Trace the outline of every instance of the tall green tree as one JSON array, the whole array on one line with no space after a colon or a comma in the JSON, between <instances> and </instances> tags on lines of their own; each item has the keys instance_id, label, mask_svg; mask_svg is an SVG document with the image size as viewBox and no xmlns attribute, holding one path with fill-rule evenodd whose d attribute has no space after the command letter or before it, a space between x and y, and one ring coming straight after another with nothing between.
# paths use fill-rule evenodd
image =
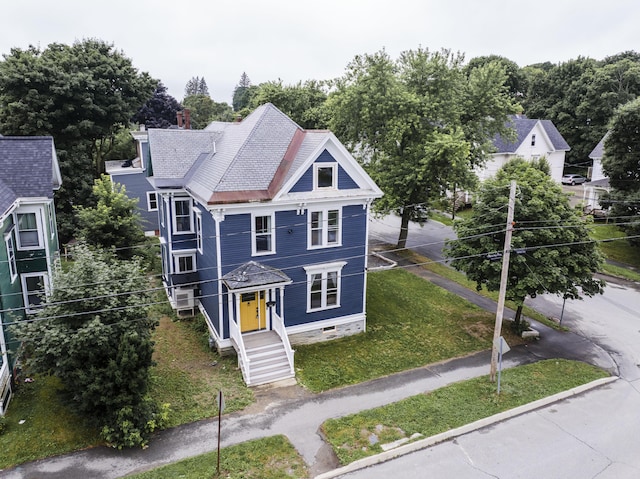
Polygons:
<instances>
[{"instance_id":1,"label":"tall green tree","mask_svg":"<svg viewBox=\"0 0 640 479\"><path fill-rule=\"evenodd\" d=\"M103 253L94 252L81 245L72 251L74 260L68 269L56 269L53 273L53 288L32 321L18 324L16 331L25 349L26 365L32 371L53 375L61 379L69 403L91 423L100 429L104 439L119 447L144 445L161 420L158 407L149 397L149 369L152 364L153 341L151 336L157 322L147 317L150 298L144 273L136 261L120 261Z\"/></svg>"},{"instance_id":2,"label":"tall green tree","mask_svg":"<svg viewBox=\"0 0 640 479\"><path fill-rule=\"evenodd\" d=\"M518 101L526 94L527 86L527 77L517 63L505 57L497 55L490 55L486 56L473 57L468 63L466 67L467 74L469 74L476 68L487 65L491 63L498 63L504 70L507 76L505 84L514 100Z\"/></svg>"},{"instance_id":3,"label":"tall green tree","mask_svg":"<svg viewBox=\"0 0 640 479\"><path fill-rule=\"evenodd\" d=\"M191 78L187 83L185 87L185 97L192 95L203 95L210 96L209 91L204 77L201 78L197 76Z\"/></svg>"},{"instance_id":4,"label":"tall green tree","mask_svg":"<svg viewBox=\"0 0 640 479\"><path fill-rule=\"evenodd\" d=\"M157 83L146 73L140 73L126 56L111 44L95 39L88 39L69 45L54 43L43 49L32 46L26 49L14 48L0 63L0 135L50 135L54 137L63 176L63 188L55 195L62 241L69 240L75 229L72 205L85 204L89 200L92 182L104 171L104 159L118 131L129 124L130 119L151 96Z\"/></svg>"},{"instance_id":5,"label":"tall green tree","mask_svg":"<svg viewBox=\"0 0 640 479\"><path fill-rule=\"evenodd\" d=\"M195 94L186 97L183 101L183 106L190 110L191 118L191 129L204 129L210 122L215 120L222 121L233 121L233 113L231 108L227 103L221 102L216 102L207 95L201 94Z\"/></svg>"},{"instance_id":6,"label":"tall green tree","mask_svg":"<svg viewBox=\"0 0 640 479\"><path fill-rule=\"evenodd\" d=\"M405 247L409 221L423 221L430 204L456 189L473 189L477 180L472 168L482 165L491 149L491 140L497 132L507 135L506 119L515 109L505 86L506 75L503 68L494 62L474 69L468 77L463 70L463 57L446 50L435 52L420 49L405 52L394 62L384 50L372 55L358 56L350 63L344 76L337 80L335 90L327 100L331 128L368 170L385 194L374 206L379 213L399 212L402 218L397 247Z\"/></svg>"},{"instance_id":7,"label":"tall green tree","mask_svg":"<svg viewBox=\"0 0 640 479\"><path fill-rule=\"evenodd\" d=\"M257 87L252 85L251 81L246 72L243 72L238 83L235 87L233 93L232 106L234 111L237 112L249 107L252 95L256 92Z\"/></svg>"},{"instance_id":8,"label":"tall green tree","mask_svg":"<svg viewBox=\"0 0 640 479\"><path fill-rule=\"evenodd\" d=\"M606 207L611 207L611 216L620 217L619 221L629 237L629 242L636 246L640 246L640 97L624 105L618 109L613 118L610 130L605 140L604 155L602 159L603 169L609 180L611 191L601 199L601 204Z\"/></svg>"},{"instance_id":9,"label":"tall green tree","mask_svg":"<svg viewBox=\"0 0 640 479\"><path fill-rule=\"evenodd\" d=\"M453 267L466 273L467 277L476 283L478 289L485 287L490 291L498 291L500 287L502 263L495 260L502 251L506 232L507 207L511 180L516 180L518 193L516 199L514 213L514 223L506 298L517 303L516 328L520 326L522 308L526 298L545 293L559 294L566 298L577 299L582 295L592 296L602 292L603 282L593 277L600 268L603 260L596 244L589 237L589 224L570 205L560 186L551 179L548 173L548 164L541 164L516 158L503 166L494 177L483 182L476 196L477 200L470 217L458 221L453 225L458 238L448 243L445 249L445 255L452 260Z\"/></svg>"},{"instance_id":10,"label":"tall green tree","mask_svg":"<svg viewBox=\"0 0 640 479\"><path fill-rule=\"evenodd\" d=\"M135 246L140 244L144 239L144 233L140 224L140 215L137 211L138 199L132 199L127 196L125 187L118 183L113 184L107 174L94 181L93 192L96 202L96 207L89 207L77 206L76 210L80 228L77 236L87 243L102 249L114 250L119 258L128 259L135 254Z\"/></svg>"},{"instance_id":11,"label":"tall green tree","mask_svg":"<svg viewBox=\"0 0 640 479\"><path fill-rule=\"evenodd\" d=\"M323 106L327 98L327 89L324 83L312 80L291 85L283 85L282 80L269 82L258 85L251 97L248 107L254 109L265 103L272 103L302 127L309 129L322 129L327 127L326 111Z\"/></svg>"}]
</instances>

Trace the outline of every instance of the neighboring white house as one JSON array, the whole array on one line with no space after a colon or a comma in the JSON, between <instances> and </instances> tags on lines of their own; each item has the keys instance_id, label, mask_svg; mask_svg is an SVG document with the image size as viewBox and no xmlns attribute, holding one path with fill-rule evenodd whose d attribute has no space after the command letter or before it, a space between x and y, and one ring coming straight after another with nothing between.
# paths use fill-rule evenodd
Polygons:
<instances>
[{"instance_id":1,"label":"neighboring white house","mask_svg":"<svg viewBox=\"0 0 640 479\"><path fill-rule=\"evenodd\" d=\"M604 173L602 165L602 158L604 154L604 145L608 132L604 136L588 156L593 160L593 165L589 170L588 178L592 181L583 184L583 202L585 211L594 211L603 210L598 200L602 194L609 191L609 179Z\"/></svg>"},{"instance_id":2,"label":"neighboring white house","mask_svg":"<svg viewBox=\"0 0 640 479\"><path fill-rule=\"evenodd\" d=\"M551 166L551 177L560 184L563 173L566 152L571 149L551 120L530 119L523 115L514 115L509 118L510 125L515 131L515 140L511 141L498 135L493 141L497 151L492 154L491 158L482 169L477 170L478 177L482 181L495 175L500 168L510 160L516 157L520 157L531 160L545 157Z\"/></svg>"}]
</instances>

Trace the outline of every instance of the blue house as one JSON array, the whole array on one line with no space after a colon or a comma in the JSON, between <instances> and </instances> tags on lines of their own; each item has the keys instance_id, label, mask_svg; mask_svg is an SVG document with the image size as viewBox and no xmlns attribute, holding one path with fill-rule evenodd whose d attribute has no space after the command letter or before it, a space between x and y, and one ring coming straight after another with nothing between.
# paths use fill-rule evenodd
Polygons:
<instances>
[{"instance_id":1,"label":"blue house","mask_svg":"<svg viewBox=\"0 0 640 479\"><path fill-rule=\"evenodd\" d=\"M130 132L136 144L137 154L136 159L130 160L105 161L105 170L114 184L118 183L124 186L127 196L138 201L137 209L140 215L141 227L147 236L155 236L158 232L158 212L156 192L146 179L149 173L149 149L146 129L142 125L141 130Z\"/></svg>"},{"instance_id":2,"label":"blue house","mask_svg":"<svg viewBox=\"0 0 640 479\"><path fill-rule=\"evenodd\" d=\"M192 314L197 307L205 317L212 341L220 352L235 350L246 382L252 386L295 376L292 344L316 342L362 332L366 327L367 228L371 202L383 193L331 132L303 129L271 104L264 104L239 123L214 123L204 130L148 129L150 164L148 179L157 194L163 278L169 300L179 314Z\"/></svg>"},{"instance_id":3,"label":"blue house","mask_svg":"<svg viewBox=\"0 0 640 479\"><path fill-rule=\"evenodd\" d=\"M12 394L12 381L17 360L17 350L19 345L11 335L8 326L27 317L36 310L41 300L41 294L48 290L54 263L58 256L58 240L53 197L53 191L61 186L61 176L52 137L0 137L0 415L4 415Z\"/></svg>"}]
</instances>

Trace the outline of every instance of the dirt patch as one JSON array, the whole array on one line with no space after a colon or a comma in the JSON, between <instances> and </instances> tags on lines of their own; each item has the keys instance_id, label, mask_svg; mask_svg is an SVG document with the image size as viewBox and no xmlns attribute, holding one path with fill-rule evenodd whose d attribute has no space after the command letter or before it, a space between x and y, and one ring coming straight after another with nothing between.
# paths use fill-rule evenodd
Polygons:
<instances>
[{"instance_id":1,"label":"dirt patch","mask_svg":"<svg viewBox=\"0 0 640 479\"><path fill-rule=\"evenodd\" d=\"M479 322L472 323L464 327L465 332L471 336L477 339L485 339L489 337L493 334L493 328L485 322L477 321Z\"/></svg>"}]
</instances>

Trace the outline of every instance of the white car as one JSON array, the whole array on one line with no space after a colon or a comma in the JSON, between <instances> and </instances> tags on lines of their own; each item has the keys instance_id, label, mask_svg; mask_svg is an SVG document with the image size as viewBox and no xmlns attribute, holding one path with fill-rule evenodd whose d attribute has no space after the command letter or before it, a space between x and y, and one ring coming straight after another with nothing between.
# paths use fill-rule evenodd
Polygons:
<instances>
[{"instance_id":1,"label":"white car","mask_svg":"<svg viewBox=\"0 0 640 479\"><path fill-rule=\"evenodd\" d=\"M571 185L581 184L587 181L588 180L584 177L580 175L576 174L567 174L562 177L561 182L562 184L566 184Z\"/></svg>"}]
</instances>

